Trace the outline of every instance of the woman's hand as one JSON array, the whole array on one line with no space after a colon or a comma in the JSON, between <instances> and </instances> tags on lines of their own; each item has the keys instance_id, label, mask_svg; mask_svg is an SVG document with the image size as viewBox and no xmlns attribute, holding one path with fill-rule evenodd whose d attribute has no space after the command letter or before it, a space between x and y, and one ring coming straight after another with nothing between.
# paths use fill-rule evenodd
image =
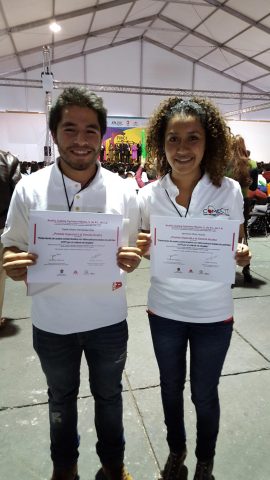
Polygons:
<instances>
[{"instance_id":1,"label":"woman's hand","mask_svg":"<svg viewBox=\"0 0 270 480\"><path fill-rule=\"evenodd\" d=\"M248 246L242 243L238 243L237 251L236 252L235 257L237 265L241 267L244 267L250 264L250 261L252 256Z\"/></svg>"},{"instance_id":2,"label":"woman's hand","mask_svg":"<svg viewBox=\"0 0 270 480\"><path fill-rule=\"evenodd\" d=\"M140 263L142 255L140 249L136 247L120 247L117 254L117 265L123 270L127 272L131 272L137 268Z\"/></svg>"}]
</instances>

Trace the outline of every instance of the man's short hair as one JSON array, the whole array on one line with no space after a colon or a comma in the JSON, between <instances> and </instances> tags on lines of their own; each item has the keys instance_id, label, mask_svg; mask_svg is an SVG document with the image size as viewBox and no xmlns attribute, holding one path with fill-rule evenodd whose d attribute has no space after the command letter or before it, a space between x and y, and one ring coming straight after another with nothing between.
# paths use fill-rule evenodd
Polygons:
<instances>
[{"instance_id":1,"label":"man's short hair","mask_svg":"<svg viewBox=\"0 0 270 480\"><path fill-rule=\"evenodd\" d=\"M87 89L82 87L69 87L64 89L62 93L58 97L51 109L49 115L49 127L52 134L56 134L57 128L62 118L63 109L69 106L76 105L74 106L85 107L94 110L97 114L101 133L101 137L103 137L106 131L107 125L107 111L103 104L103 99Z\"/></svg>"}]
</instances>

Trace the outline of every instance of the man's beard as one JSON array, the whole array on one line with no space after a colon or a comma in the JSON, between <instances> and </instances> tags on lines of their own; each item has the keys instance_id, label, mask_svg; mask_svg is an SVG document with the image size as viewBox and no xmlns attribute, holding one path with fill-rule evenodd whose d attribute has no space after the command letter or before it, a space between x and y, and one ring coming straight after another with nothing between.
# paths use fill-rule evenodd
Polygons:
<instances>
[{"instance_id":1,"label":"man's beard","mask_svg":"<svg viewBox=\"0 0 270 480\"><path fill-rule=\"evenodd\" d=\"M95 164L100 154L100 149L92 153L90 160L89 158L87 162L82 159L81 164L80 161L74 161L67 156L65 155L63 156L59 151L61 161L69 167L73 169L73 170L80 171L88 170L91 166Z\"/></svg>"}]
</instances>

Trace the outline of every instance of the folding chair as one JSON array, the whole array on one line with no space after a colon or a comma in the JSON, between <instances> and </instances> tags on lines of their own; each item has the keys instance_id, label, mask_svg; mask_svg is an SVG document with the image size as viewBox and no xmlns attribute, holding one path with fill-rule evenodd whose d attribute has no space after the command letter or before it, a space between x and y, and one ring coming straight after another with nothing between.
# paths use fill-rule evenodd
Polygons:
<instances>
[{"instance_id":1,"label":"folding chair","mask_svg":"<svg viewBox=\"0 0 270 480\"><path fill-rule=\"evenodd\" d=\"M256 204L253 209L250 213L250 217L248 221L248 235L249 237L253 236L262 235L268 236L270 232L270 204L262 205L258 205Z\"/></svg>"}]
</instances>

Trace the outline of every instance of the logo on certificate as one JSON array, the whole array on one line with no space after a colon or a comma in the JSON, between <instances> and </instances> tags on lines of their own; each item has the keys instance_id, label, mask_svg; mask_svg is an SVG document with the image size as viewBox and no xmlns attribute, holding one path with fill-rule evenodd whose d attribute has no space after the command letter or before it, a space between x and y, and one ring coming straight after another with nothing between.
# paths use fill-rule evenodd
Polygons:
<instances>
[{"instance_id":1,"label":"logo on certificate","mask_svg":"<svg viewBox=\"0 0 270 480\"><path fill-rule=\"evenodd\" d=\"M122 287L122 282L113 282L112 287L112 291L114 291Z\"/></svg>"},{"instance_id":2,"label":"logo on certificate","mask_svg":"<svg viewBox=\"0 0 270 480\"><path fill-rule=\"evenodd\" d=\"M63 277L66 276L64 269L61 268L59 271L60 272L56 275L59 277Z\"/></svg>"}]
</instances>

